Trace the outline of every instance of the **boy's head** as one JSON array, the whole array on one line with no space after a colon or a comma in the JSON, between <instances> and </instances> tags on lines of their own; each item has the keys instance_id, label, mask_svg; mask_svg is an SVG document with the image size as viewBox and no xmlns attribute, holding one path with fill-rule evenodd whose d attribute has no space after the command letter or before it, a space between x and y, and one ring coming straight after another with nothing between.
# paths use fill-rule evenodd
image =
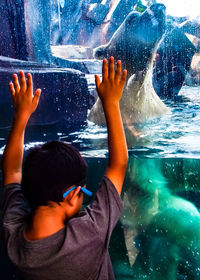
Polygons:
<instances>
[{"instance_id":1,"label":"boy's head","mask_svg":"<svg viewBox=\"0 0 200 280\"><path fill-rule=\"evenodd\" d=\"M43 144L45 145L38 146L30 150L25 160L24 164L22 180L22 189L25 196L30 203L32 210L34 210L38 207L43 205L47 205L51 201L59 203L63 201L63 194L67 188L73 185L83 186L86 182L87 164L76 148L69 144L64 143L59 141L53 141Z\"/></svg>"}]
</instances>

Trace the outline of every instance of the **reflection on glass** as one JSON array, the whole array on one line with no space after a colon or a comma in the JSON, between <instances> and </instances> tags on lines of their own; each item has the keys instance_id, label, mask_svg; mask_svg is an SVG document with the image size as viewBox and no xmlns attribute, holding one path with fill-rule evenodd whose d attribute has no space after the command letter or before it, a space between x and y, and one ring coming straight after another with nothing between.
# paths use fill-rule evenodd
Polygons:
<instances>
[{"instance_id":1,"label":"reflection on glass","mask_svg":"<svg viewBox=\"0 0 200 280\"><path fill-rule=\"evenodd\" d=\"M12 1L1 0L0 7L1 20L0 27L0 138L1 145L0 154L2 154L13 112L8 86L13 72L17 72L21 69L32 73L35 85L42 88L43 93L38 110L31 119L25 145L26 149L54 138L73 143L88 160L90 169L102 167L95 181L90 170L88 183L95 186L103 173L104 163L102 159L107 157L107 146L105 121L100 103L97 98L94 81L94 73L101 73L101 59L112 55L117 59L121 59L123 65L128 71L127 84L120 104L128 142L130 158L123 192L124 210L121 220L112 236L110 251L116 279L147 279L151 280L200 279L200 255L199 185L200 131L199 127L200 109L200 5L198 0L160 0L36 0Z\"/></svg>"}]
</instances>

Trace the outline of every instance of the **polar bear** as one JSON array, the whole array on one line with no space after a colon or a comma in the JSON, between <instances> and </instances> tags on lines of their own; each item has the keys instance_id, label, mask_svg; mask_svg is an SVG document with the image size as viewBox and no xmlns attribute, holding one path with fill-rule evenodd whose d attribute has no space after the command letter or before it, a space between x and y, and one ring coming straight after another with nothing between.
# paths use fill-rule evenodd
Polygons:
<instances>
[{"instance_id":1,"label":"polar bear","mask_svg":"<svg viewBox=\"0 0 200 280\"><path fill-rule=\"evenodd\" d=\"M200 254L200 213L196 206L191 202L177 195L176 183L179 181L173 180L172 186L169 180L163 174L163 165L160 159L138 159L131 157L129 162L125 184L126 188L123 201L124 205L124 211L121 219L122 223L126 230L126 236L128 231L133 233L134 244L126 241L128 251L130 256L134 254L135 258L132 268L133 272L133 280L143 279L166 280L189 279L199 280ZM137 253L135 253L134 245L137 249ZM184 184L181 189L184 190ZM192 190L194 186L190 186Z\"/></svg>"},{"instance_id":2,"label":"polar bear","mask_svg":"<svg viewBox=\"0 0 200 280\"><path fill-rule=\"evenodd\" d=\"M162 4L152 4L146 11L141 14L136 12L131 12L113 35L110 41L105 45L99 47L94 50L94 54L95 58L100 59L107 58L113 55L116 60L120 59L122 62L122 67L127 69L128 76L122 99L121 98L120 105L123 121L123 122L129 125L136 123L144 122L148 120L170 112L170 111L157 95L153 87L152 82L153 62L156 54L156 50L165 30L165 6ZM105 125L105 119L101 103L99 99L97 99L88 116L88 120L100 125Z\"/></svg>"}]
</instances>

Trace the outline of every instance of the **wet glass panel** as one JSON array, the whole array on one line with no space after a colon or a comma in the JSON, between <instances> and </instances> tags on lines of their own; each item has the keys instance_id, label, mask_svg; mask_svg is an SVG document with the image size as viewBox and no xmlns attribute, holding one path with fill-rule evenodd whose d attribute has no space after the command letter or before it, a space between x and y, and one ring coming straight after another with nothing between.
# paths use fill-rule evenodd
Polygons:
<instances>
[{"instance_id":1,"label":"wet glass panel","mask_svg":"<svg viewBox=\"0 0 200 280\"><path fill-rule=\"evenodd\" d=\"M200 4L199 0L64 0L9 0L1 0L0 5L0 152L1 156L12 120L13 110L8 84L12 78L12 73L18 73L20 69L32 73L35 88L39 87L43 90L40 102L37 110L29 121L25 141L25 153L32 147L53 139L69 142L76 146L87 160L89 166L88 187L95 192L105 169L108 154L107 147L107 133L104 116L95 89L94 74L101 74L101 60L112 55L117 59L122 60L123 67L128 70L127 83L120 106L125 127L130 158L122 196L124 208L121 218L112 235L110 246L110 254L116 279L181 280L200 279L200 217L199 213L200 203L200 172L200 131L199 127L200 113ZM0 250L1 254L0 261L6 279L18 279L15 271L6 257L1 243Z\"/></svg>"}]
</instances>

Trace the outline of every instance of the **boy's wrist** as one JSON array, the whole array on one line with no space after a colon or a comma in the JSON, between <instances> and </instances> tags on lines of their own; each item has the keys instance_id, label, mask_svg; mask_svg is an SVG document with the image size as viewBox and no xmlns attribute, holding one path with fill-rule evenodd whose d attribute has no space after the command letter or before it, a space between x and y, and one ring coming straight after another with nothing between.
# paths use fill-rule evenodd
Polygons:
<instances>
[{"instance_id":1,"label":"boy's wrist","mask_svg":"<svg viewBox=\"0 0 200 280\"><path fill-rule=\"evenodd\" d=\"M111 108L115 107L118 108L119 106L119 101L109 100L101 100L102 104L104 108Z\"/></svg>"},{"instance_id":2,"label":"boy's wrist","mask_svg":"<svg viewBox=\"0 0 200 280\"><path fill-rule=\"evenodd\" d=\"M17 112L16 111L13 118L13 122L16 123L26 126L27 123L30 117L30 115L28 114L24 114Z\"/></svg>"}]
</instances>

